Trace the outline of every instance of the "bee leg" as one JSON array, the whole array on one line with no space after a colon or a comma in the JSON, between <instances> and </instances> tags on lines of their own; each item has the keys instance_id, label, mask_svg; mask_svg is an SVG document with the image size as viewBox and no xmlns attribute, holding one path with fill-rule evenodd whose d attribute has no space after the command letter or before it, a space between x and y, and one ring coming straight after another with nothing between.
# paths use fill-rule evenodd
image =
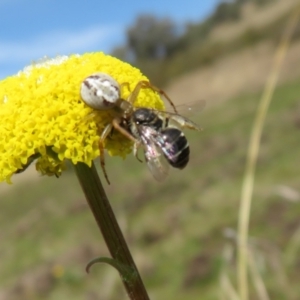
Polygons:
<instances>
[{"instance_id":1,"label":"bee leg","mask_svg":"<svg viewBox=\"0 0 300 300\"><path fill-rule=\"evenodd\" d=\"M178 113L178 112L174 104L167 94L162 90L153 85L148 81L140 81L136 86L130 96L128 100L130 102L133 104L137 98L138 95L141 89L145 89L147 88L151 89L156 92L163 96L163 97L167 99L167 100L170 104L176 113Z\"/></svg>"},{"instance_id":2,"label":"bee leg","mask_svg":"<svg viewBox=\"0 0 300 300\"><path fill-rule=\"evenodd\" d=\"M140 143L136 142L135 141L133 149L133 153L137 160L142 163L143 162L138 156L138 149L140 145Z\"/></svg>"},{"instance_id":3,"label":"bee leg","mask_svg":"<svg viewBox=\"0 0 300 300\"><path fill-rule=\"evenodd\" d=\"M105 178L108 184L110 184L107 173L105 167L105 163L104 146L104 142L106 138L110 133L113 127L112 128L112 124L108 124L103 131L100 138L98 143L99 147L100 157L100 165L103 172Z\"/></svg>"}]
</instances>

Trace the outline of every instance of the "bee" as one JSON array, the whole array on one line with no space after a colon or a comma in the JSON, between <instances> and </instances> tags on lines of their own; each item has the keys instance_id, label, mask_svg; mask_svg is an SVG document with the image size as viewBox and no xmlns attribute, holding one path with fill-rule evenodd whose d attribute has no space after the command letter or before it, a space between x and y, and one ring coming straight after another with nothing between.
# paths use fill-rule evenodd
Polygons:
<instances>
[{"instance_id":1,"label":"bee","mask_svg":"<svg viewBox=\"0 0 300 300\"><path fill-rule=\"evenodd\" d=\"M176 113L155 110L147 108L136 108L129 120L123 120L124 124L123 125L137 141L134 145L134 154L137 158L137 153L138 147L143 146L145 158L149 169L155 179L159 181L163 180L168 174L169 165L175 168L181 169L185 168L188 163L189 159L190 150L188 142L182 130L184 128L196 130L201 130L200 127L190 120Z\"/></svg>"},{"instance_id":2,"label":"bee","mask_svg":"<svg viewBox=\"0 0 300 300\"><path fill-rule=\"evenodd\" d=\"M130 94L126 100L121 97L121 90L123 86L128 86L128 83L120 84L110 76L104 73L95 73L84 79L81 84L80 94L82 99L87 105L96 110L111 110L113 114L112 122L107 125L101 134L99 141L100 161L101 167L107 182L110 184L105 168L104 149L104 141L111 133L114 128L134 143L133 151L136 158L141 161L138 157L138 149L142 146L147 165L154 178L159 181L163 180L168 174L169 165L175 168L183 169L188 164L190 151L188 142L182 130L184 128L196 130L201 130L198 126L190 120L179 115L174 104L164 91L154 86L149 81L142 81L138 82L134 89ZM134 106L136 100L141 89L148 88L164 96L173 108L175 113L161 111L143 107L139 108Z\"/></svg>"}]
</instances>

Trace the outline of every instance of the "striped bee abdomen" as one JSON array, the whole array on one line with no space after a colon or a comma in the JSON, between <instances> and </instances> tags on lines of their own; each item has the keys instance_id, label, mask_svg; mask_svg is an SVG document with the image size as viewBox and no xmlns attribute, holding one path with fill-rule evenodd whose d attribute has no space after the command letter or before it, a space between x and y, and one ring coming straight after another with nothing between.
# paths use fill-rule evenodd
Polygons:
<instances>
[{"instance_id":1,"label":"striped bee abdomen","mask_svg":"<svg viewBox=\"0 0 300 300\"><path fill-rule=\"evenodd\" d=\"M188 164L190 151L188 142L183 132L176 128L169 127L161 131L163 139L163 143L160 145L163 152L166 158L169 162L172 167L182 169Z\"/></svg>"}]
</instances>

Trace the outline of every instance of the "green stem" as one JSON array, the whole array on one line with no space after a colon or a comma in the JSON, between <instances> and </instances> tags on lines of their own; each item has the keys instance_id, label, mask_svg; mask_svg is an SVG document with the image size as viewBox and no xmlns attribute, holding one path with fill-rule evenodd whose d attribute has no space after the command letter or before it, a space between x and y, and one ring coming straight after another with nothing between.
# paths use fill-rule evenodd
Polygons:
<instances>
[{"instance_id":1,"label":"green stem","mask_svg":"<svg viewBox=\"0 0 300 300\"><path fill-rule=\"evenodd\" d=\"M113 259L119 264L125 266L126 271L120 273L123 283L127 291L129 297L133 300L149 300L147 293L141 278L132 257L118 224L107 197L95 167L93 163L91 168L83 163L78 163L75 167L76 173L86 197L88 203L91 209ZM128 270L131 270L131 274L128 276Z\"/></svg>"}]
</instances>

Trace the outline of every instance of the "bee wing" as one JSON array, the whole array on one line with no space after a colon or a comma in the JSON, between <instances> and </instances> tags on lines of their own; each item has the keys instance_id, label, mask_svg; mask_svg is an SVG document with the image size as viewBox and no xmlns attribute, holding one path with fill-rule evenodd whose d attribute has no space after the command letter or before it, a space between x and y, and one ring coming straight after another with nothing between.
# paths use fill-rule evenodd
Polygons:
<instances>
[{"instance_id":1,"label":"bee wing","mask_svg":"<svg viewBox=\"0 0 300 300\"><path fill-rule=\"evenodd\" d=\"M161 181L165 179L168 175L169 165L164 156L160 148L155 144L155 138L158 133L152 128L147 126L140 126L139 130L144 149L145 158L147 163L148 168L153 176L157 181Z\"/></svg>"},{"instance_id":2,"label":"bee wing","mask_svg":"<svg viewBox=\"0 0 300 300\"><path fill-rule=\"evenodd\" d=\"M174 127L186 128L199 131L202 131L202 129L199 125L187 118L179 114L171 112L155 110L156 114L157 114L163 118L168 118L171 124L173 123L176 126Z\"/></svg>"},{"instance_id":3,"label":"bee wing","mask_svg":"<svg viewBox=\"0 0 300 300\"><path fill-rule=\"evenodd\" d=\"M189 118L200 112L202 112L204 108L205 108L207 104L206 100L202 99L197 99L199 100L189 101L185 101L181 103L176 103L176 109L178 114L186 116ZM168 111L173 112L173 108L167 103L165 104L166 108L165 110Z\"/></svg>"},{"instance_id":4,"label":"bee wing","mask_svg":"<svg viewBox=\"0 0 300 300\"><path fill-rule=\"evenodd\" d=\"M155 153L158 155L153 156L152 154L151 156L147 155L150 153L145 152L145 155L147 163L148 168L153 176L157 181L162 181L168 176L169 170L169 165L166 161L166 160L161 153L157 152Z\"/></svg>"}]
</instances>

